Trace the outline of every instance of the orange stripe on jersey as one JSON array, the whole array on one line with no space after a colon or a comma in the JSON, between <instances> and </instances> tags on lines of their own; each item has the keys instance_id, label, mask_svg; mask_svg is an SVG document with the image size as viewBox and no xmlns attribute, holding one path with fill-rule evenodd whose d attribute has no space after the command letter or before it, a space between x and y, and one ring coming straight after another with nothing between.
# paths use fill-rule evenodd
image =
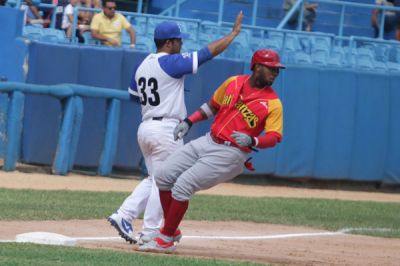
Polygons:
<instances>
[{"instance_id":1,"label":"orange stripe on jersey","mask_svg":"<svg viewBox=\"0 0 400 266\"><path fill-rule=\"evenodd\" d=\"M283 109L281 101L278 99L270 99L268 102L269 114L266 120L265 127L265 132L276 132L280 134L280 136L282 136L283 130Z\"/></svg>"},{"instance_id":2,"label":"orange stripe on jersey","mask_svg":"<svg viewBox=\"0 0 400 266\"><path fill-rule=\"evenodd\" d=\"M225 94L226 89L229 83L233 81L233 80L237 78L237 76L233 76L224 81L217 89L214 93L212 98L212 102L215 103L220 106L221 105L224 103L226 104L233 99L229 99L229 97L226 97Z\"/></svg>"}]
</instances>

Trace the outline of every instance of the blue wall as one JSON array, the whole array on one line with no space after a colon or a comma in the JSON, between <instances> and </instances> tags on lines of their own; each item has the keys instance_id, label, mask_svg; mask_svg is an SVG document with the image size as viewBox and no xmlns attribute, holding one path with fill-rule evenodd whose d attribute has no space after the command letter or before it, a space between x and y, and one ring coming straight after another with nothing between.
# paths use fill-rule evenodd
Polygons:
<instances>
[{"instance_id":1,"label":"blue wall","mask_svg":"<svg viewBox=\"0 0 400 266\"><path fill-rule=\"evenodd\" d=\"M129 50L98 47L68 46L34 42L30 45L29 70L27 82L35 84L52 85L62 83L72 83L126 90L130 81L133 65L141 61L146 54ZM57 99L43 96L28 96L26 99L23 136L22 161L29 163L40 163L51 164L53 159L57 143L58 129L60 125L61 106ZM105 100L97 99L84 99L84 115L75 164L83 166L97 166L100 156L104 139L106 112ZM224 60L215 60L200 68L199 73L194 76L188 76L186 82L186 99L189 112L194 111L205 99L210 97L212 90L228 76L240 73L243 68L243 63ZM137 127L141 120L140 107L136 104L127 102L122 105L120 132L117 155L115 165L125 167L137 167L141 157L136 138ZM192 137L202 134L208 127L206 123L191 132ZM216 68L220 73L216 75Z\"/></svg>"},{"instance_id":2,"label":"blue wall","mask_svg":"<svg viewBox=\"0 0 400 266\"><path fill-rule=\"evenodd\" d=\"M285 125L283 141L277 148L261 151L253 156L257 173L294 177L314 177L326 179L343 179L400 182L400 128L398 120L400 116L400 93L395 84L399 84L400 76L335 69L322 69L310 67L289 66L282 73L274 86L283 100ZM106 48L84 48L76 46L62 47L41 43L32 43L31 48L29 83L54 84L60 82L69 82L120 89L124 89L128 86L132 65L144 58L144 54L126 50L117 50ZM25 162L51 163L55 148L60 112L59 103L45 97L34 96L27 102L25 120L23 158ZM247 64L233 61L216 59L201 67L198 74L188 76L186 82L186 100L189 113L196 110L203 102L207 101L216 87L228 76L242 73ZM76 161L77 165L96 166L99 159L103 141L105 126L105 104L104 100L84 99L85 113ZM126 167L138 167L140 155L136 139L136 130L140 120L140 107L132 103L123 103L118 150L115 165ZM187 140L194 138L206 132L211 121L207 121L192 128ZM65 64L60 64L51 58L58 58L66 53L63 58ZM49 71L54 73L48 78Z\"/></svg>"},{"instance_id":3,"label":"blue wall","mask_svg":"<svg viewBox=\"0 0 400 266\"><path fill-rule=\"evenodd\" d=\"M378 74L349 70L292 66L288 65L274 85L284 104L284 140L278 147L253 154L256 173L294 177L313 177L323 179L345 179L369 181L382 181L400 183L400 100L400 75ZM6 75L11 81L23 81L22 65L24 56L29 52L29 70L27 78L28 83L51 85L62 83L76 83L125 90L128 86L133 65L143 59L146 54L130 50L68 45L61 45L33 42L27 47L19 38L21 32L17 29L21 13L13 10L5 14L0 7L0 25L16 25L5 32L0 43L0 75ZM29 163L51 164L55 153L61 115L61 102L50 97L30 95L26 97L21 161ZM186 102L189 113L196 110L203 102L207 101L216 87L229 76L248 72L248 63L217 59L202 65L197 75L189 75L186 79ZM83 166L97 166L102 148L105 129L105 100L85 98L84 103L84 115L75 164ZM114 166L137 168L141 157L136 138L137 127L140 122L140 106L130 102L122 103L121 119L117 153ZM211 120L194 126L186 141L205 133L208 130ZM2 115L7 106L7 98L3 97L0 110ZM4 132L5 119L0 119L0 131ZM0 151L3 151L3 142L0 137Z\"/></svg>"}]
</instances>

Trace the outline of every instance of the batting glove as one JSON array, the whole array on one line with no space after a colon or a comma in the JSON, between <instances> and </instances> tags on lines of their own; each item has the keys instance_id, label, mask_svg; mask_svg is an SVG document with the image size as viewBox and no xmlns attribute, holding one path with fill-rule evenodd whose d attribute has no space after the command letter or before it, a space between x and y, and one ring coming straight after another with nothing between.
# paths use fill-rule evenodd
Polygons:
<instances>
[{"instance_id":1,"label":"batting glove","mask_svg":"<svg viewBox=\"0 0 400 266\"><path fill-rule=\"evenodd\" d=\"M186 118L178 124L175 128L173 133L174 139L175 141L184 137L182 136L186 136L190 128L191 128L192 122Z\"/></svg>"},{"instance_id":2,"label":"batting glove","mask_svg":"<svg viewBox=\"0 0 400 266\"><path fill-rule=\"evenodd\" d=\"M235 141L239 146L248 147L254 145L254 139L250 136L246 134L237 131L233 131L233 132L231 135L232 139L233 137Z\"/></svg>"}]
</instances>

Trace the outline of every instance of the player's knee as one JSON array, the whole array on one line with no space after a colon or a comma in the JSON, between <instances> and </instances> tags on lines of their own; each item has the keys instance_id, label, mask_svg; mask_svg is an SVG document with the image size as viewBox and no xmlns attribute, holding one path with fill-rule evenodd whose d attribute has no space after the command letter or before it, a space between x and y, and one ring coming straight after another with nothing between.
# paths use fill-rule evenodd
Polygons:
<instances>
[{"instance_id":1,"label":"player's knee","mask_svg":"<svg viewBox=\"0 0 400 266\"><path fill-rule=\"evenodd\" d=\"M155 171L155 180L157 187L161 190L171 190L172 186L172 184L168 184L170 183L166 180L164 173L165 173L161 168Z\"/></svg>"},{"instance_id":2,"label":"player's knee","mask_svg":"<svg viewBox=\"0 0 400 266\"><path fill-rule=\"evenodd\" d=\"M173 188L172 189L172 197L177 200L180 201L185 201L190 200L190 199L192 195L193 194L191 190L178 185L179 184L175 184Z\"/></svg>"}]
</instances>

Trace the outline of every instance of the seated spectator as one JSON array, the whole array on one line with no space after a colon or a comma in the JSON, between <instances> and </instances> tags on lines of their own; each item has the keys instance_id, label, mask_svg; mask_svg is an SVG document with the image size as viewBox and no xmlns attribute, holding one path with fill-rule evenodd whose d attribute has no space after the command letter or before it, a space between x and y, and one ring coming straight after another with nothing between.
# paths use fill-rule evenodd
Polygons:
<instances>
[{"instance_id":1,"label":"seated spectator","mask_svg":"<svg viewBox=\"0 0 400 266\"><path fill-rule=\"evenodd\" d=\"M7 1L8 0L0 0L0 6L5 6L5 5Z\"/></svg>"},{"instance_id":2,"label":"seated spectator","mask_svg":"<svg viewBox=\"0 0 400 266\"><path fill-rule=\"evenodd\" d=\"M126 18L122 15L116 12L116 4L115 0L103 0L103 12L96 14L93 18L91 24L92 38L100 40L104 44L110 46L121 46L121 33L124 28L129 34L130 36L130 47L134 49L136 41L136 36L135 32L133 28Z\"/></svg>"},{"instance_id":3,"label":"seated spectator","mask_svg":"<svg viewBox=\"0 0 400 266\"><path fill-rule=\"evenodd\" d=\"M318 4L311 4L307 2L309 1L304 1L303 25L302 28L305 31L311 31L312 29L312 24L314 23L316 16L316 9L318 6ZM291 17L288 22L288 24L292 26L296 26L298 22L300 12L298 8ZM297 1L298 0L285 0L283 4L283 8L286 14L288 13Z\"/></svg>"},{"instance_id":4,"label":"seated spectator","mask_svg":"<svg viewBox=\"0 0 400 266\"><path fill-rule=\"evenodd\" d=\"M81 22L81 25L88 25L89 30L90 28L90 24L94 13L89 11L80 11L78 17ZM90 0L80 0L80 3L81 7L92 8L92 1Z\"/></svg>"},{"instance_id":5,"label":"seated spectator","mask_svg":"<svg viewBox=\"0 0 400 266\"><path fill-rule=\"evenodd\" d=\"M396 39L400 41L400 13L392 10L388 10L384 11L385 16L384 27L384 33L388 33L394 30L396 30ZM381 10L377 8L372 11L371 22L372 26L374 29L375 38L379 37L380 19L380 14L382 14L382 10ZM400 7L400 1L394 0L375 0L375 4L378 5L392 7Z\"/></svg>"},{"instance_id":6,"label":"seated spectator","mask_svg":"<svg viewBox=\"0 0 400 266\"><path fill-rule=\"evenodd\" d=\"M50 23L50 19L45 19L41 16L39 11L38 6L41 2L36 0L35 1L31 0L27 0L23 3L22 3L20 8L24 11L24 24L27 25L38 25L44 27L48 27Z\"/></svg>"},{"instance_id":7,"label":"seated spectator","mask_svg":"<svg viewBox=\"0 0 400 266\"><path fill-rule=\"evenodd\" d=\"M79 17L82 21L83 22L88 25L88 29L90 29L90 25L93 17L95 13L90 11L82 11L79 13ZM81 0L81 5L82 7L91 8L102 9L102 5L100 0Z\"/></svg>"},{"instance_id":8,"label":"seated spectator","mask_svg":"<svg viewBox=\"0 0 400 266\"><path fill-rule=\"evenodd\" d=\"M76 6L80 6L80 4L79 0L70 0L70 4L67 5L64 10L62 24L62 29L66 32L66 36L69 38L73 37L72 36L72 29L73 19L74 9ZM79 43L84 43L84 39L82 35L83 29L82 31L79 27L80 23L79 18L77 22L78 24L76 30L75 35L78 39Z\"/></svg>"},{"instance_id":9,"label":"seated spectator","mask_svg":"<svg viewBox=\"0 0 400 266\"><path fill-rule=\"evenodd\" d=\"M101 0L93 0L91 1L92 5L92 8L97 8L101 9L102 8L102 4Z\"/></svg>"},{"instance_id":10,"label":"seated spectator","mask_svg":"<svg viewBox=\"0 0 400 266\"><path fill-rule=\"evenodd\" d=\"M56 14L55 29L62 29L62 23L64 12L65 7L69 4L69 0L41 0L42 3L51 4L56 5L56 9L54 10L53 9L44 11L44 13L43 17L44 17L47 19L51 19L53 13L55 10Z\"/></svg>"}]
</instances>

